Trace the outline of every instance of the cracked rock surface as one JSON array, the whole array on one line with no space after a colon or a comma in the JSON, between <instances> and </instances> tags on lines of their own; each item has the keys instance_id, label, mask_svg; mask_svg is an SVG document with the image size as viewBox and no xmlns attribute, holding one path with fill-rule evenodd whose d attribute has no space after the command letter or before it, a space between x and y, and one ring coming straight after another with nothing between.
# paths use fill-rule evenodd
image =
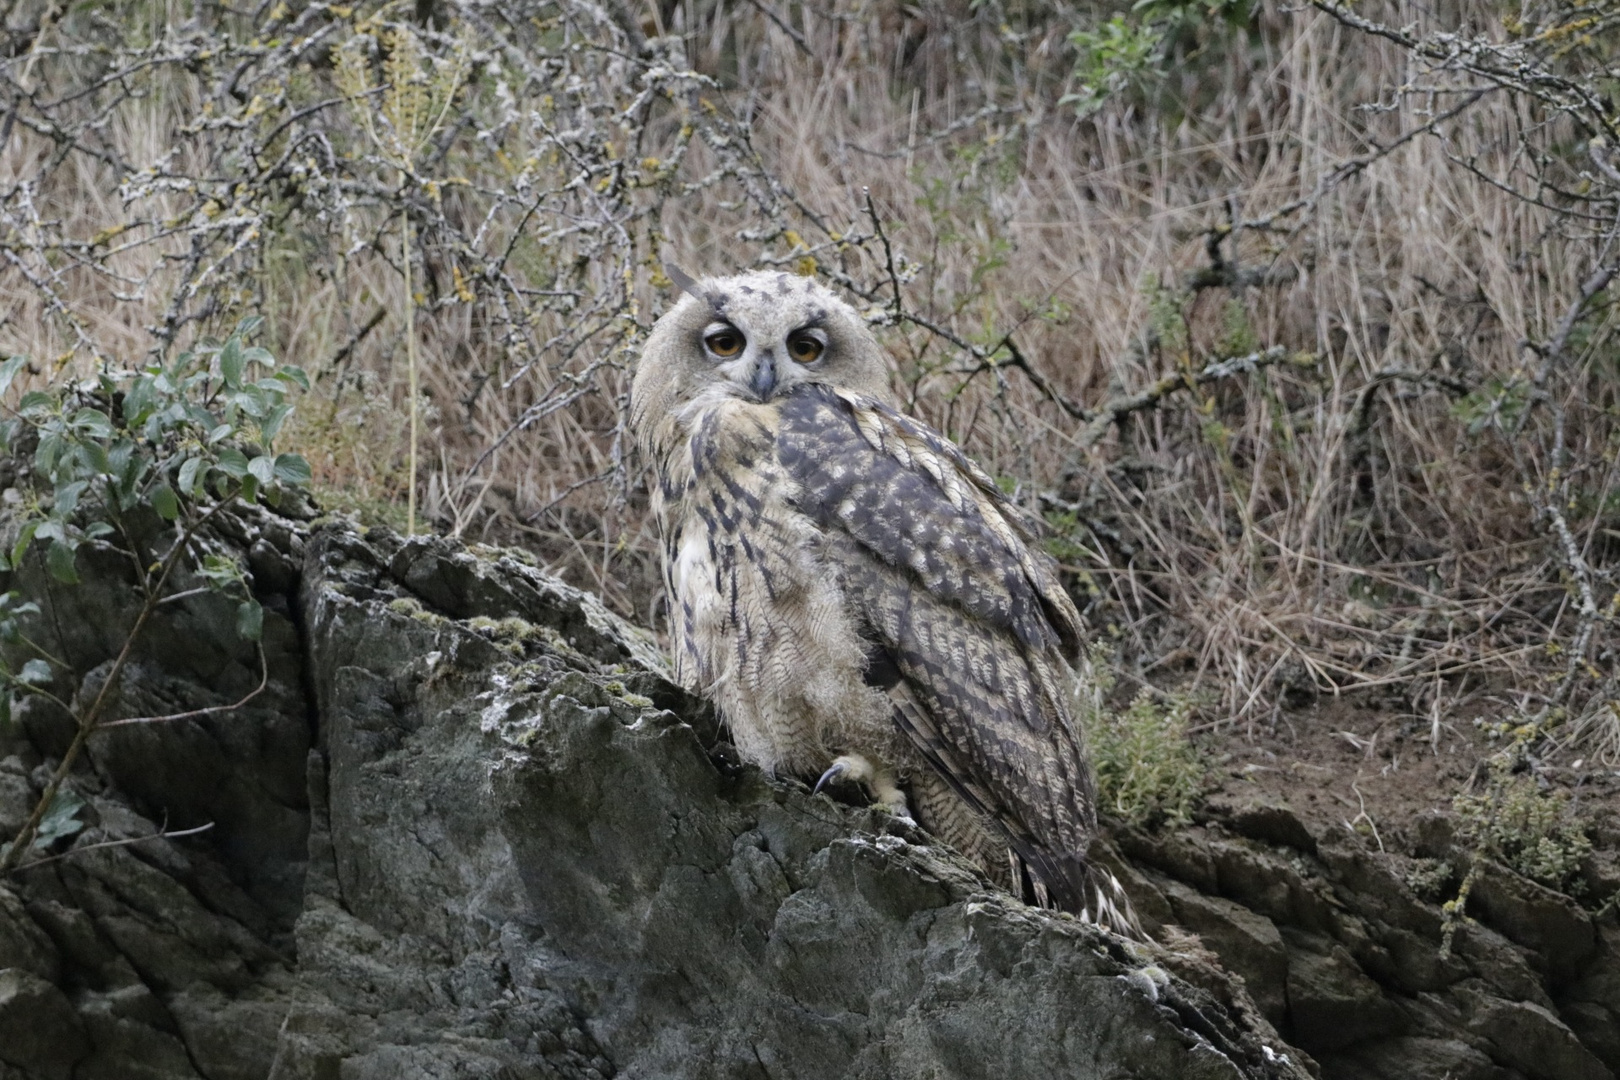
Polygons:
<instances>
[{"instance_id":1,"label":"cracked rock surface","mask_svg":"<svg viewBox=\"0 0 1620 1080\"><path fill-rule=\"evenodd\" d=\"M847 807L736 765L708 711L667 682L650 639L514 553L253 514L229 521L214 541L242 552L266 611L264 657L234 636L231 604L203 594L167 606L115 690L114 718L172 713L235 701L264 678L265 690L240 710L98 733L74 782L85 827L0 886L0 1080L16 1078L809 1077L1345 1078L1612 1076L1619 974L1614 926L1504 873L1480 895L1490 923L1466 930L1448 961L1438 958L1438 910L1410 896L1396 872L1352 838L1320 842L1286 812L1222 807L1194 830L1123 838L1121 869L1164 947L1132 947L1069 918L1033 910L990 888L966 862L884 813ZM121 564L85 551L77 588L25 580L46 594L37 637L87 676L52 689L65 700L99 687L137 601ZM0 753L0 830L16 830L71 732L68 717L30 702ZM213 824L191 838L122 841Z\"/></svg>"}]
</instances>

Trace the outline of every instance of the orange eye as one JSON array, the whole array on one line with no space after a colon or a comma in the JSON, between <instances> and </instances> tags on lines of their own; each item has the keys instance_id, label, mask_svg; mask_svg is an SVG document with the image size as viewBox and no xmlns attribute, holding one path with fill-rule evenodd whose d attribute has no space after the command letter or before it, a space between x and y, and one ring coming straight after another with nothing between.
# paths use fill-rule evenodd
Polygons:
<instances>
[{"instance_id":1,"label":"orange eye","mask_svg":"<svg viewBox=\"0 0 1620 1080\"><path fill-rule=\"evenodd\" d=\"M737 330L728 327L716 331L710 334L704 339L707 347L714 356L721 358L731 358L736 356L742 351L744 344L743 336Z\"/></svg>"},{"instance_id":2,"label":"orange eye","mask_svg":"<svg viewBox=\"0 0 1620 1080\"><path fill-rule=\"evenodd\" d=\"M821 355L825 346L818 338L805 331L788 338L788 350L793 359L798 363L805 364L811 363Z\"/></svg>"}]
</instances>

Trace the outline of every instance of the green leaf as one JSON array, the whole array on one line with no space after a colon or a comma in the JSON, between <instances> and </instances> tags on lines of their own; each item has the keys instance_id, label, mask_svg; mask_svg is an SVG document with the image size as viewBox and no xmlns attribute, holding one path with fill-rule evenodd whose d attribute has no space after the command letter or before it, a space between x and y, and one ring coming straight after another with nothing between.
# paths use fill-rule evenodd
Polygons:
<instances>
[{"instance_id":1,"label":"green leaf","mask_svg":"<svg viewBox=\"0 0 1620 1080\"><path fill-rule=\"evenodd\" d=\"M34 520L24 524L12 548L10 555L10 562L14 565L20 564L42 521Z\"/></svg>"},{"instance_id":2,"label":"green leaf","mask_svg":"<svg viewBox=\"0 0 1620 1080\"><path fill-rule=\"evenodd\" d=\"M80 497L90 484L87 480L77 480L58 486L54 495L54 516L64 518L73 513L77 507Z\"/></svg>"},{"instance_id":3,"label":"green leaf","mask_svg":"<svg viewBox=\"0 0 1620 1080\"><path fill-rule=\"evenodd\" d=\"M114 434L114 427L108 416L96 409L87 407L79 410L72 419L71 425L74 429L87 437L99 439L111 439Z\"/></svg>"},{"instance_id":4,"label":"green leaf","mask_svg":"<svg viewBox=\"0 0 1620 1080\"><path fill-rule=\"evenodd\" d=\"M241 385L245 367L245 362L239 337L233 335L225 344L218 355L221 374L227 387L233 390Z\"/></svg>"},{"instance_id":5,"label":"green leaf","mask_svg":"<svg viewBox=\"0 0 1620 1080\"><path fill-rule=\"evenodd\" d=\"M232 478L240 480L248 474L248 459L242 451L234 448L226 448L219 452L217 464L220 469Z\"/></svg>"},{"instance_id":6,"label":"green leaf","mask_svg":"<svg viewBox=\"0 0 1620 1080\"><path fill-rule=\"evenodd\" d=\"M78 450L78 456L86 471L94 475L102 475L112 472L108 455L105 448L98 442L79 443Z\"/></svg>"},{"instance_id":7,"label":"green leaf","mask_svg":"<svg viewBox=\"0 0 1620 1080\"><path fill-rule=\"evenodd\" d=\"M35 454L35 463L39 471L48 475L55 474L57 464L68 444L60 430L53 426L42 433Z\"/></svg>"},{"instance_id":8,"label":"green leaf","mask_svg":"<svg viewBox=\"0 0 1620 1080\"><path fill-rule=\"evenodd\" d=\"M189 457L180 466L177 480L179 489L195 498L201 496L199 473L205 463L203 459L198 457Z\"/></svg>"},{"instance_id":9,"label":"green leaf","mask_svg":"<svg viewBox=\"0 0 1620 1080\"><path fill-rule=\"evenodd\" d=\"M106 454L107 467L106 471L118 477L123 478L133 475L130 467L135 458L136 444L126 437L118 440Z\"/></svg>"},{"instance_id":10,"label":"green leaf","mask_svg":"<svg viewBox=\"0 0 1620 1080\"><path fill-rule=\"evenodd\" d=\"M174 490L166 483L160 483L153 488L148 495L148 501L158 515L166 521L173 521L177 519L180 510L178 498Z\"/></svg>"},{"instance_id":11,"label":"green leaf","mask_svg":"<svg viewBox=\"0 0 1620 1080\"><path fill-rule=\"evenodd\" d=\"M295 383L303 390L308 391L311 384L308 375L301 367L294 365L284 365L276 374L276 378Z\"/></svg>"},{"instance_id":12,"label":"green leaf","mask_svg":"<svg viewBox=\"0 0 1620 1080\"><path fill-rule=\"evenodd\" d=\"M229 397L229 404L256 420L265 416L271 407L262 390L256 387L249 387Z\"/></svg>"},{"instance_id":13,"label":"green leaf","mask_svg":"<svg viewBox=\"0 0 1620 1080\"><path fill-rule=\"evenodd\" d=\"M0 365L0 397L5 394L18 373L26 366L28 359L24 356L13 356Z\"/></svg>"},{"instance_id":14,"label":"green leaf","mask_svg":"<svg viewBox=\"0 0 1620 1080\"><path fill-rule=\"evenodd\" d=\"M239 605L237 611L237 629L240 636L246 640L256 642L261 641L263 622L263 610L260 603L250 598Z\"/></svg>"},{"instance_id":15,"label":"green leaf","mask_svg":"<svg viewBox=\"0 0 1620 1080\"><path fill-rule=\"evenodd\" d=\"M20 672L16 677L18 681L31 686L46 685L51 681L53 674L49 663L43 659L35 658L27 661Z\"/></svg>"},{"instance_id":16,"label":"green leaf","mask_svg":"<svg viewBox=\"0 0 1620 1080\"><path fill-rule=\"evenodd\" d=\"M19 413L24 417L31 420L40 420L54 413L57 403L55 397L47 392L35 390L23 395L18 406Z\"/></svg>"},{"instance_id":17,"label":"green leaf","mask_svg":"<svg viewBox=\"0 0 1620 1080\"><path fill-rule=\"evenodd\" d=\"M75 546L59 539L53 542L48 550L47 565L52 576L66 584L76 584L80 581L75 565Z\"/></svg>"},{"instance_id":18,"label":"green leaf","mask_svg":"<svg viewBox=\"0 0 1620 1080\"><path fill-rule=\"evenodd\" d=\"M247 475L241 478L240 494L243 500L250 504L256 502L260 486L257 476Z\"/></svg>"},{"instance_id":19,"label":"green leaf","mask_svg":"<svg viewBox=\"0 0 1620 1080\"><path fill-rule=\"evenodd\" d=\"M212 428L208 433L205 439L206 444L212 445L229 436L236 430L234 425L228 423L224 423Z\"/></svg>"},{"instance_id":20,"label":"green leaf","mask_svg":"<svg viewBox=\"0 0 1620 1080\"><path fill-rule=\"evenodd\" d=\"M85 536L90 539L96 539L114 533L115 529L110 523L103 521L92 521L84 529Z\"/></svg>"},{"instance_id":21,"label":"green leaf","mask_svg":"<svg viewBox=\"0 0 1620 1080\"><path fill-rule=\"evenodd\" d=\"M250 337L263 323L265 318L261 315L250 315L243 318L239 323L233 335L237 337Z\"/></svg>"},{"instance_id":22,"label":"green leaf","mask_svg":"<svg viewBox=\"0 0 1620 1080\"><path fill-rule=\"evenodd\" d=\"M155 380L148 375L135 378L125 393L122 408L125 425L132 429L141 427L156 408Z\"/></svg>"},{"instance_id":23,"label":"green leaf","mask_svg":"<svg viewBox=\"0 0 1620 1080\"><path fill-rule=\"evenodd\" d=\"M272 444L281 427L289 415L293 412L294 406L289 403L283 402L274 406L260 423L260 431L262 440L267 446Z\"/></svg>"},{"instance_id":24,"label":"green leaf","mask_svg":"<svg viewBox=\"0 0 1620 1080\"><path fill-rule=\"evenodd\" d=\"M250 474L259 481L261 485L266 486L273 482L274 470L274 460L267 454L253 458L248 467Z\"/></svg>"},{"instance_id":25,"label":"green leaf","mask_svg":"<svg viewBox=\"0 0 1620 1080\"><path fill-rule=\"evenodd\" d=\"M310 484L312 477L311 469L306 459L296 453L284 453L276 456L274 472L276 480L285 485L297 487L304 487Z\"/></svg>"},{"instance_id":26,"label":"green leaf","mask_svg":"<svg viewBox=\"0 0 1620 1080\"><path fill-rule=\"evenodd\" d=\"M85 804L83 799L70 789L63 787L58 790L41 821L32 845L34 849L46 850L58 840L75 835L86 826L76 816Z\"/></svg>"}]
</instances>

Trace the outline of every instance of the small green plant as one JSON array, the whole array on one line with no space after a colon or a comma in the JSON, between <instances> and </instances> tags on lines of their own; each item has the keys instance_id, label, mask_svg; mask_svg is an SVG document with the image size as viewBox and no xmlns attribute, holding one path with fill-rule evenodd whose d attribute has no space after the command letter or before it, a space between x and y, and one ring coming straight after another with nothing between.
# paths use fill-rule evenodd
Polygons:
<instances>
[{"instance_id":1,"label":"small green plant","mask_svg":"<svg viewBox=\"0 0 1620 1080\"><path fill-rule=\"evenodd\" d=\"M1140 286L1149 300L1149 326L1159 349L1166 358L1183 364L1190 363L1191 334L1188 323L1188 311L1193 299L1189 293L1162 283L1156 275L1148 274Z\"/></svg>"},{"instance_id":2,"label":"small green plant","mask_svg":"<svg viewBox=\"0 0 1620 1080\"><path fill-rule=\"evenodd\" d=\"M1507 738L1509 744L1488 759L1486 780L1478 792L1462 792L1452 799L1459 839L1470 851L1470 864L1455 898L1442 905L1441 957L1449 956L1456 930L1467 922L1466 904L1486 859L1498 861L1516 872L1547 887L1577 896L1585 889L1579 870L1592 848L1585 822L1572 807L1568 791L1542 791L1533 776L1514 773L1529 747L1546 735L1545 727L1532 721L1494 724L1489 732L1492 738Z\"/></svg>"},{"instance_id":3,"label":"small green plant","mask_svg":"<svg viewBox=\"0 0 1620 1080\"><path fill-rule=\"evenodd\" d=\"M292 411L291 391L308 388L308 379L296 366L277 366L268 351L245 343L260 321L249 318L222 344L183 352L169 365L152 364L131 372L104 372L95 379L26 392L0 421L0 453L17 456L32 444L32 483L20 484L16 539L0 557L0 570L19 569L31 551L42 550L44 566L57 582L76 584L78 550L100 544L127 556L143 601L108 675L91 701L76 708L49 689L57 677L78 674L27 635L28 621L40 608L15 589L0 595L0 641L11 647L0 655L0 727L11 722L14 701L25 694L45 697L75 719L75 735L29 819L11 842L0 847L0 874L15 868L24 856L76 831L77 796L61 786L101 716L139 637L158 605L173 597L172 574L189 555L203 588L225 596L237 604L237 630L245 640L259 641L263 610L248 589L243 569L228 557L195 553L192 541L227 506L262 500L274 505L310 481L309 464L298 454L275 452L274 441ZM27 359L16 356L0 364L0 399L27 366Z\"/></svg>"},{"instance_id":4,"label":"small green plant","mask_svg":"<svg viewBox=\"0 0 1620 1080\"><path fill-rule=\"evenodd\" d=\"M1130 19L1122 14L1117 14L1094 30L1076 29L1070 33L1069 40L1078 53L1073 73L1078 83L1077 89L1061 99L1060 103L1072 105L1079 116L1086 116L1100 108L1112 96L1134 81L1146 76L1163 77L1163 33L1159 28Z\"/></svg>"},{"instance_id":5,"label":"small green plant","mask_svg":"<svg viewBox=\"0 0 1620 1080\"><path fill-rule=\"evenodd\" d=\"M1203 792L1207 770L1187 735L1187 722L1192 703L1182 698L1173 698L1165 705L1144 689L1123 712L1111 709L1104 703L1114 684L1107 667L1112 658L1106 648L1095 645L1088 660L1089 686L1081 687L1078 710L1097 780L1099 811L1132 826L1186 823Z\"/></svg>"},{"instance_id":6,"label":"small green plant","mask_svg":"<svg viewBox=\"0 0 1620 1080\"><path fill-rule=\"evenodd\" d=\"M1584 823L1572 809L1568 791L1542 791L1532 776L1512 774L1511 757L1500 753L1489 760L1487 781L1479 792L1459 794L1453 801L1460 836L1477 854L1495 858L1518 873L1552 889L1568 893L1579 892L1582 883L1579 878L1580 866L1593 848Z\"/></svg>"},{"instance_id":7,"label":"small green plant","mask_svg":"<svg viewBox=\"0 0 1620 1080\"><path fill-rule=\"evenodd\" d=\"M1073 73L1079 88L1060 101L1073 106L1080 117L1098 110L1107 100L1129 86L1162 79L1166 73L1166 61L1175 43L1205 27L1241 28L1254 18L1255 4L1250 0L1138 0L1129 15L1116 14L1094 30L1076 29L1068 37L1077 54Z\"/></svg>"},{"instance_id":8,"label":"small green plant","mask_svg":"<svg viewBox=\"0 0 1620 1080\"><path fill-rule=\"evenodd\" d=\"M1426 858L1413 859L1402 879L1405 883L1421 900L1439 901L1455 876L1451 865L1443 860Z\"/></svg>"},{"instance_id":9,"label":"small green plant","mask_svg":"<svg viewBox=\"0 0 1620 1080\"><path fill-rule=\"evenodd\" d=\"M1514 431L1533 398L1533 388L1529 380L1519 374L1506 379L1492 376L1480 387L1457 401L1452 408L1454 418L1463 423L1469 435L1477 435L1492 428L1507 432Z\"/></svg>"}]
</instances>

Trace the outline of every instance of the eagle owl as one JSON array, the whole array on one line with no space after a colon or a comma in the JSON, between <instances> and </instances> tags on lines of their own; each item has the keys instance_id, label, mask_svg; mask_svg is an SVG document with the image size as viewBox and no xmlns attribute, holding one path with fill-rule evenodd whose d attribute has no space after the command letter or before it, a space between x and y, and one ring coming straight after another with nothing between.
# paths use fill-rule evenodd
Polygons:
<instances>
[{"instance_id":1,"label":"eagle owl","mask_svg":"<svg viewBox=\"0 0 1620 1080\"><path fill-rule=\"evenodd\" d=\"M1135 925L1116 880L1088 865L1084 854L1095 828L1093 781L1071 706L1074 676L1067 661L1081 647L1080 617L1046 557L1030 548L1024 519L982 470L941 434L895 410L884 355L860 316L834 293L811 279L777 272L692 281L672 267L669 272L686 293L651 333L633 381L630 415L639 448L657 473L652 495L661 531L678 677L715 703L742 757L772 774L859 779L880 800L978 861L996 881L1019 888L1026 872L1037 898L1120 929Z\"/></svg>"}]
</instances>

